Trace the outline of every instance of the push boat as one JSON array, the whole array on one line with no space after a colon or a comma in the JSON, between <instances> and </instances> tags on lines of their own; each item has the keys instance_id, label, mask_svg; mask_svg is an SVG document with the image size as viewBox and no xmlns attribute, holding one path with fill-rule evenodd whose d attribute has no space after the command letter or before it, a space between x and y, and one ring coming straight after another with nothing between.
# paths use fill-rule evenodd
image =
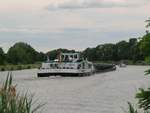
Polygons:
<instances>
[{"instance_id":1,"label":"push boat","mask_svg":"<svg viewBox=\"0 0 150 113\"><path fill-rule=\"evenodd\" d=\"M72 77L79 76L87 76L92 75L95 71L93 63L89 61L86 59L81 58L79 53L61 53L59 54L57 59L50 61L52 60L47 59L47 61L42 63L41 67L38 71L37 76L40 77L59 76L67 76L71 77L72 75Z\"/></svg>"}]
</instances>

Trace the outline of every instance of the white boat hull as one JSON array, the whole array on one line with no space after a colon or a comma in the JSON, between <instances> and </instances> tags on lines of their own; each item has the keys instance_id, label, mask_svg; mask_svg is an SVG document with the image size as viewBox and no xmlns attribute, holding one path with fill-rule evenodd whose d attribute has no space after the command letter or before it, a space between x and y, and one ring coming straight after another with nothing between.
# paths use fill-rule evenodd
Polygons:
<instances>
[{"instance_id":1,"label":"white boat hull","mask_svg":"<svg viewBox=\"0 0 150 113\"><path fill-rule=\"evenodd\" d=\"M57 75L62 76L86 76L90 75L95 71L91 69L84 69L80 70L76 69L43 69L45 70L41 69L43 70L39 70L38 75L38 77L44 77L55 76L59 76Z\"/></svg>"}]
</instances>

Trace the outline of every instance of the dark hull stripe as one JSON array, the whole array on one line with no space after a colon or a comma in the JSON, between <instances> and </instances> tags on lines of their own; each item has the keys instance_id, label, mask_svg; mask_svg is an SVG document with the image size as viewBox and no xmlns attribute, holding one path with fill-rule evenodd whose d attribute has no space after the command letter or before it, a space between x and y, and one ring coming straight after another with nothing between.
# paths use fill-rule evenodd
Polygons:
<instances>
[{"instance_id":1,"label":"dark hull stripe","mask_svg":"<svg viewBox=\"0 0 150 113\"><path fill-rule=\"evenodd\" d=\"M43 77L56 76L70 77L75 77L84 76L88 76L92 74L88 73L38 73L37 76L39 77Z\"/></svg>"}]
</instances>

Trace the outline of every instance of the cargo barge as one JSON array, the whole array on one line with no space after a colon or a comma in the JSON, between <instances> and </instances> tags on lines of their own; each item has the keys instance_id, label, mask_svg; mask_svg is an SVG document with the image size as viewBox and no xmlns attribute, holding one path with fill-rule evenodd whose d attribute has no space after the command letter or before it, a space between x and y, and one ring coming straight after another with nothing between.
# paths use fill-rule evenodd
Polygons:
<instances>
[{"instance_id":1,"label":"cargo barge","mask_svg":"<svg viewBox=\"0 0 150 113\"><path fill-rule=\"evenodd\" d=\"M52 61L48 59L46 62L43 62L41 67L38 71L37 76L40 77L58 76L74 76L72 77L79 76L88 76L94 73L95 71L95 69L93 63L87 60L88 59L81 58L79 53L60 53L58 56L58 58Z\"/></svg>"}]
</instances>

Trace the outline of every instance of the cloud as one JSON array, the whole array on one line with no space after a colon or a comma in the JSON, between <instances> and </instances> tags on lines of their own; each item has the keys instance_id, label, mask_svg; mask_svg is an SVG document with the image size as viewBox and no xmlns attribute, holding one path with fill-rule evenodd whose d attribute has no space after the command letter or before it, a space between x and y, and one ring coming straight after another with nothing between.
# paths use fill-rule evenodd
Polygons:
<instances>
[{"instance_id":1,"label":"cloud","mask_svg":"<svg viewBox=\"0 0 150 113\"><path fill-rule=\"evenodd\" d=\"M28 34L43 34L53 32L54 33L58 33L62 30L56 29L52 28L54 29L48 28L30 28L32 27L28 28L23 27L9 28L5 28L1 27L3 28L0 27L0 33L13 33Z\"/></svg>"},{"instance_id":2,"label":"cloud","mask_svg":"<svg viewBox=\"0 0 150 113\"><path fill-rule=\"evenodd\" d=\"M139 0L66 0L60 1L62 2L56 0L55 2L51 2L49 6L46 8L50 10L65 9L79 9L94 8L105 8L120 7L134 7L141 6L150 1L146 0L141 0L143 1Z\"/></svg>"}]
</instances>

